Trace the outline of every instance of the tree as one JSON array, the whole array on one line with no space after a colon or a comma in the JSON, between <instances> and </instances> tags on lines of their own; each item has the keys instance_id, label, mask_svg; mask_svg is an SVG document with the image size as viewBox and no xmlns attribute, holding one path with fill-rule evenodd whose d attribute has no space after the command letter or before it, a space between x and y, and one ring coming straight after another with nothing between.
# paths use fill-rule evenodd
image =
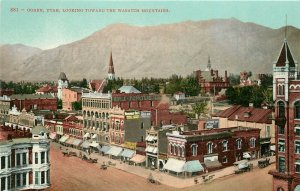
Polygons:
<instances>
[{"instance_id":1,"label":"tree","mask_svg":"<svg viewBox=\"0 0 300 191\"><path fill-rule=\"evenodd\" d=\"M183 79L181 82L180 87L181 85L181 89L185 94L187 96L198 96L198 95L200 92L200 87L196 79L192 76L188 76L188 77Z\"/></svg>"},{"instance_id":2,"label":"tree","mask_svg":"<svg viewBox=\"0 0 300 191\"><path fill-rule=\"evenodd\" d=\"M62 100L60 99L58 99L57 104L57 109L62 109Z\"/></svg>"},{"instance_id":3,"label":"tree","mask_svg":"<svg viewBox=\"0 0 300 191\"><path fill-rule=\"evenodd\" d=\"M204 101L200 102L198 102L193 105L192 106L194 112L198 117L198 119L201 115L202 114L206 113L207 111L207 107L206 109L207 103Z\"/></svg>"},{"instance_id":4,"label":"tree","mask_svg":"<svg viewBox=\"0 0 300 191\"><path fill-rule=\"evenodd\" d=\"M80 101L76 102L78 101L72 103L72 109L77 111L78 110L82 110L82 104L81 99Z\"/></svg>"},{"instance_id":5,"label":"tree","mask_svg":"<svg viewBox=\"0 0 300 191\"><path fill-rule=\"evenodd\" d=\"M80 84L80 87L87 88L88 85L86 77L85 79L84 77Z\"/></svg>"}]
</instances>

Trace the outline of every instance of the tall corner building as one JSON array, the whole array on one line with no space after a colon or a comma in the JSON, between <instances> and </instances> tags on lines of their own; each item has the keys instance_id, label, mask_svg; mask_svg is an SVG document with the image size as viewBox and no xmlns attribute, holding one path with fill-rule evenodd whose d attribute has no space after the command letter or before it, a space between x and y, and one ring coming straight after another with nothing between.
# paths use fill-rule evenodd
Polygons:
<instances>
[{"instance_id":1,"label":"tall corner building","mask_svg":"<svg viewBox=\"0 0 300 191\"><path fill-rule=\"evenodd\" d=\"M275 131L276 153L276 169L269 172L269 174L273 175L273 191L300 191L300 81L298 77L298 64L293 55L287 40L285 38L276 62L273 63L273 96L275 111Z\"/></svg>"}]
</instances>

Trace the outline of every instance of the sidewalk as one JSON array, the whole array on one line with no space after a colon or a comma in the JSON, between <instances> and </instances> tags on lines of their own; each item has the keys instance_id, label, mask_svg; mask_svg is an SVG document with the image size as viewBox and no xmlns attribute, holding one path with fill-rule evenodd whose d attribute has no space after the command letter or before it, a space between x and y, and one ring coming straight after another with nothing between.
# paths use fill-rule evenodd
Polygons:
<instances>
[{"instance_id":1,"label":"sidewalk","mask_svg":"<svg viewBox=\"0 0 300 191\"><path fill-rule=\"evenodd\" d=\"M126 172L131 173L136 175L147 179L148 178L150 173L152 173L153 178L161 183L166 185L169 186L177 188L184 188L188 187L193 186L195 185L194 178L196 177L187 178L177 177L173 175L169 175L168 173L157 171L159 170L152 170L144 168L144 167L129 165L119 160L110 159L108 156L103 156L97 153L93 153L89 155L88 155L84 152L73 148L67 147L62 146L62 151L65 151L67 149L70 151L74 151L78 154L76 155L79 156L79 152L81 152L87 156L94 159L98 159L98 163L96 164L99 168L100 170L100 167L103 163L104 161L107 165L109 161L115 164L115 166L109 166L108 168L114 167L115 168ZM231 166L217 171L214 171L207 174L210 175L214 175L213 179L207 182L204 182L201 175L197 176L198 182L198 184L204 184L212 181L216 179L234 174L235 167ZM255 159L257 160L252 160L249 162L253 164L253 168L257 168L257 161L261 159ZM275 156L271 156L273 157L270 157L270 163L276 162L275 161ZM61 146L57 143L52 143L52 145L56 145Z\"/></svg>"}]
</instances>

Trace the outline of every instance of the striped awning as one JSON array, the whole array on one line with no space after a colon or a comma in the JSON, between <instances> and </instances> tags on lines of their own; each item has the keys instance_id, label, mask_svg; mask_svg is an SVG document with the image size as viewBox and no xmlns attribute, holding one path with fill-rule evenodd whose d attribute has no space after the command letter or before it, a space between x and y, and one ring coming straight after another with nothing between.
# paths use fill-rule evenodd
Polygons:
<instances>
[{"instance_id":1,"label":"striped awning","mask_svg":"<svg viewBox=\"0 0 300 191\"><path fill-rule=\"evenodd\" d=\"M141 163L145 162L146 158L146 156L137 154L131 158L130 161L131 161L135 163Z\"/></svg>"},{"instance_id":2,"label":"striped awning","mask_svg":"<svg viewBox=\"0 0 300 191\"><path fill-rule=\"evenodd\" d=\"M100 149L100 152L102 152L106 154L110 149L110 147L105 145L101 147L103 148Z\"/></svg>"},{"instance_id":3,"label":"striped awning","mask_svg":"<svg viewBox=\"0 0 300 191\"><path fill-rule=\"evenodd\" d=\"M75 139L76 138L71 137L64 143L71 145L72 145Z\"/></svg>"},{"instance_id":4,"label":"striped awning","mask_svg":"<svg viewBox=\"0 0 300 191\"><path fill-rule=\"evenodd\" d=\"M77 147L78 146L82 143L82 140L80 139L75 139L72 144L73 145Z\"/></svg>"},{"instance_id":5,"label":"striped awning","mask_svg":"<svg viewBox=\"0 0 300 191\"><path fill-rule=\"evenodd\" d=\"M65 135L59 139L59 142L63 143L66 142L66 141L69 137L69 135Z\"/></svg>"},{"instance_id":6,"label":"striped awning","mask_svg":"<svg viewBox=\"0 0 300 191\"><path fill-rule=\"evenodd\" d=\"M132 158L135 153L135 151L128 149L124 149L122 153L121 154L122 157L128 158Z\"/></svg>"},{"instance_id":7,"label":"striped awning","mask_svg":"<svg viewBox=\"0 0 300 191\"><path fill-rule=\"evenodd\" d=\"M119 156L121 154L122 150L122 149L123 148L119 147L112 146L108 152L106 154L115 156Z\"/></svg>"},{"instance_id":8,"label":"striped awning","mask_svg":"<svg viewBox=\"0 0 300 191\"><path fill-rule=\"evenodd\" d=\"M169 158L166 164L165 164L163 168L167 170L179 173L184 171L184 169L185 161L179 160L173 158Z\"/></svg>"},{"instance_id":9,"label":"striped awning","mask_svg":"<svg viewBox=\"0 0 300 191\"><path fill-rule=\"evenodd\" d=\"M89 148L90 146L90 142L88 141L84 141L81 145L82 148Z\"/></svg>"},{"instance_id":10,"label":"striped awning","mask_svg":"<svg viewBox=\"0 0 300 191\"><path fill-rule=\"evenodd\" d=\"M204 171L204 169L200 162L198 161L200 160L194 160L192 161L187 161L184 166L184 171L189 172L197 172Z\"/></svg>"}]
</instances>

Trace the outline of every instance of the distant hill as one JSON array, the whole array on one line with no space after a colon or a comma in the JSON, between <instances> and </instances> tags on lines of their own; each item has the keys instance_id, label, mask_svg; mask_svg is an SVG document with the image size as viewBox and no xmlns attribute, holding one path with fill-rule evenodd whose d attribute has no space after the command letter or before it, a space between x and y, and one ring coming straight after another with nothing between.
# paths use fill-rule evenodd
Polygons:
<instances>
[{"instance_id":1,"label":"distant hill","mask_svg":"<svg viewBox=\"0 0 300 191\"><path fill-rule=\"evenodd\" d=\"M42 51L28 47L24 48L4 48L8 46L14 47L22 45L7 45L0 47L1 57L1 78L5 80L57 80L60 71L64 71L69 79L80 79L85 78L90 79L106 77L110 52L112 51L116 76L128 78L155 77L168 77L173 74L187 75L198 69L205 69L207 64L208 56L210 56L212 68L217 69L224 75L224 69L231 73L238 73L243 70L250 71L254 73L272 73L272 64L277 58L284 39L284 28L272 29L252 23L245 23L235 19L220 19L195 22L189 21L180 23L141 27L122 24L115 24L98 31L84 39L52 49ZM300 30L294 27L288 27L287 37L291 49L296 60L300 61Z\"/></svg>"}]
</instances>

